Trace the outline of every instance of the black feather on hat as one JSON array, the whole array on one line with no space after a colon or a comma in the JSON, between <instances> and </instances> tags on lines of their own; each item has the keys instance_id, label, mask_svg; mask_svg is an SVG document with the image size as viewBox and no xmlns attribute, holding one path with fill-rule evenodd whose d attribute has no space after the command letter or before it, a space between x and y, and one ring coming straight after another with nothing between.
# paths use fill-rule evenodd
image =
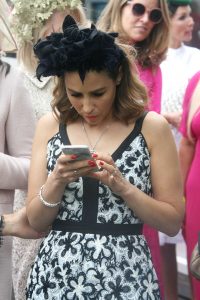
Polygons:
<instances>
[{"instance_id":1,"label":"black feather on hat","mask_svg":"<svg viewBox=\"0 0 200 300\"><path fill-rule=\"evenodd\" d=\"M63 33L53 33L42 40L40 39L34 47L34 52L39 59L39 63L36 72L36 77L40 80L41 76L47 77L52 75L60 76L67 72L74 71L78 71L81 79L83 82L87 71L92 70L98 71L105 70L112 74L118 71L123 59L125 55L123 51L115 44L115 38L119 35L116 33L107 33L97 30L93 23L90 28L80 29L73 18L67 15L63 23Z\"/></svg>"}]
</instances>

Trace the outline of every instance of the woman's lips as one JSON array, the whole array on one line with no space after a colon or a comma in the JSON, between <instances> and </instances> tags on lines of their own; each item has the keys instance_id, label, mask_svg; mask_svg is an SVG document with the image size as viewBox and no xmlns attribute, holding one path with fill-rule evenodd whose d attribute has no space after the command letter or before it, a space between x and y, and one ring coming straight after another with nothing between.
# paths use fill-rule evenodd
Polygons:
<instances>
[{"instance_id":1,"label":"woman's lips","mask_svg":"<svg viewBox=\"0 0 200 300\"><path fill-rule=\"evenodd\" d=\"M88 119L92 119L90 120L95 119L98 117L96 116L91 115L89 116L84 116Z\"/></svg>"}]
</instances>

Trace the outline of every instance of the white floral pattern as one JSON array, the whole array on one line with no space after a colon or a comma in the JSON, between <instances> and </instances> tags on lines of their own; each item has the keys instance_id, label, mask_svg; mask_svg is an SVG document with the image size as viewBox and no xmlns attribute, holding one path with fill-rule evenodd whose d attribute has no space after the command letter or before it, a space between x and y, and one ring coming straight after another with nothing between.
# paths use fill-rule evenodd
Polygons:
<instances>
[{"instance_id":1,"label":"white floral pattern","mask_svg":"<svg viewBox=\"0 0 200 300\"><path fill-rule=\"evenodd\" d=\"M120 300L130 299L135 300L161 300L160 296L157 277L154 268L152 264L150 252L145 239L143 235L112 235L107 233L103 234L59 231L52 230L42 243L39 252L29 276L27 288L27 299L38 300L43 299L66 300L72 299L81 300L91 299ZM144 137L140 133L135 136L133 129L131 142L125 140L117 151L115 162L118 167L127 179L128 179L146 193L151 194L150 169L150 155ZM141 220L137 218L133 211L130 210L122 199L113 194L109 188L99 182L97 199L98 203L96 224L140 224ZM57 219L62 220L69 220L79 223L83 220L84 200L83 202L84 187L83 189L84 182L81 177L77 181L68 185L63 196L62 202ZM51 172L55 165L56 160L59 155L59 151L62 140L59 132L49 141L47 153L48 165L48 171ZM96 196L91 194L89 197L93 201Z\"/></svg>"}]
</instances>

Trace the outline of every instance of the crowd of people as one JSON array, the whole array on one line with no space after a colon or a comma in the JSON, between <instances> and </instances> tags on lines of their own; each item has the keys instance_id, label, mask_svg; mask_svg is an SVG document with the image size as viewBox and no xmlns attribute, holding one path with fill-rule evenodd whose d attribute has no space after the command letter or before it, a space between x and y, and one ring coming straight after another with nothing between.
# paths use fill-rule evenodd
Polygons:
<instances>
[{"instance_id":1,"label":"crowd of people","mask_svg":"<svg viewBox=\"0 0 200 300\"><path fill-rule=\"evenodd\" d=\"M176 254L175 249L178 242L185 240L188 263L200 232L199 211L199 192L198 176L200 163L199 159L200 65L200 49L184 45L191 40L194 23L191 14L191 0L109 0L95 25L86 16L86 12L80 0L35 0L33 4L27 1L12 0L12 9L6 0L0 0L0 97L1 101L0 124L0 164L3 176L0 183L0 300L51 299L89 299L178 300ZM80 160L77 154L66 155L62 151L63 145L87 145L91 151L91 158ZM200 282L191 276L188 269L193 300L200 300ZM4 61L3 52L16 52L17 68Z\"/></svg>"}]
</instances>

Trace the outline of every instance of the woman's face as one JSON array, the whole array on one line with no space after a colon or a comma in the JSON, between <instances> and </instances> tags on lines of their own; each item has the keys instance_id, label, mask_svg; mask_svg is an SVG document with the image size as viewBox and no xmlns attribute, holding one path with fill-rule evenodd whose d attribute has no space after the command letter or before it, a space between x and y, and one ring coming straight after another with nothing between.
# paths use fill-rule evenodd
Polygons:
<instances>
[{"instance_id":1,"label":"woman's face","mask_svg":"<svg viewBox=\"0 0 200 300\"><path fill-rule=\"evenodd\" d=\"M89 124L93 126L98 125L102 123L106 120L112 117L113 103L115 99L116 91L116 82L109 77L106 72L101 72L89 71L85 77L84 82L82 82L78 73L79 72L69 72L65 74L65 82L67 95L71 104L81 117Z\"/></svg>"},{"instance_id":2,"label":"woman's face","mask_svg":"<svg viewBox=\"0 0 200 300\"><path fill-rule=\"evenodd\" d=\"M171 19L171 38L174 42L176 41L179 45L183 42L187 42L191 41L192 37L192 34L194 26L194 22L192 17L191 16L191 8L188 4L187 6L181 6L177 8L176 12Z\"/></svg>"},{"instance_id":3,"label":"woman's face","mask_svg":"<svg viewBox=\"0 0 200 300\"><path fill-rule=\"evenodd\" d=\"M126 1L128 2L123 6L121 13L121 21L122 27L124 31L127 36L128 40L133 43L145 40L150 34L152 30L156 24L150 19L152 19L150 15L155 14L153 15L161 13L161 11L153 11L152 13L152 10L157 9L159 9L158 2L158 0L134 0L130 1ZM136 4L140 4L139 8L143 6L144 10L144 13L134 13L134 8L136 7L137 8Z\"/></svg>"}]
</instances>

